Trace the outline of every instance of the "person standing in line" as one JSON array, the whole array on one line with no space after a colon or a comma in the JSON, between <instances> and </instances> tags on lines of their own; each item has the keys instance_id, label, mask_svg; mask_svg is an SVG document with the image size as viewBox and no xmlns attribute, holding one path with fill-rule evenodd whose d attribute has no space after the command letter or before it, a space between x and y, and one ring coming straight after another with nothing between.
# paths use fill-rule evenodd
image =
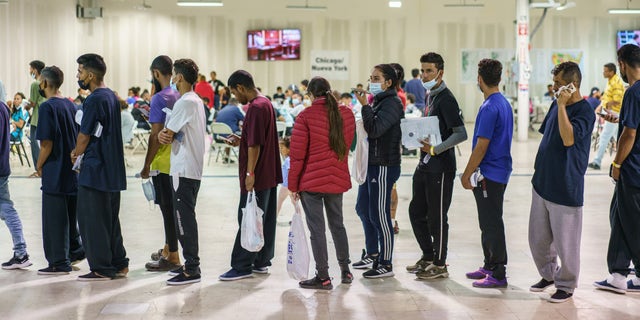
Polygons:
<instances>
[{"instance_id":1,"label":"person standing in line","mask_svg":"<svg viewBox=\"0 0 640 320\"><path fill-rule=\"evenodd\" d=\"M174 277L166 281L168 285L181 285L200 282L201 278L199 251L198 229L195 208L202 177L204 154L206 150L204 138L206 134L204 106L202 100L192 89L198 78L198 66L190 59L181 59L174 62L171 83L175 84L181 96L176 102L170 115L168 115L165 127L158 135L159 142L164 145L171 144L171 152L170 175L172 180L174 217L178 234L178 239L182 247L185 263L183 267L173 271Z\"/></svg>"},{"instance_id":2,"label":"person standing in line","mask_svg":"<svg viewBox=\"0 0 640 320\"><path fill-rule=\"evenodd\" d=\"M37 163L40 151L40 147L36 137L37 131L37 127L39 116L39 106L47 99L39 94L39 87L41 71L45 66L44 62L38 60L34 60L29 63L30 70L29 68L30 75L33 81L30 87L29 103L25 107L26 111L31 111L30 124L30 133L29 137L33 163ZM37 170L28 177L39 177Z\"/></svg>"},{"instance_id":3,"label":"person standing in line","mask_svg":"<svg viewBox=\"0 0 640 320\"><path fill-rule=\"evenodd\" d=\"M622 105L623 97L625 91L622 79L617 75L615 63L608 63L604 65L603 75L608 81L604 93L601 97L601 102L599 107L594 111L598 113L604 112L610 114L617 118L620 113ZM618 123L605 120L604 126L599 138L599 145L594 160L588 166L593 169L600 170L603 156L609 144L610 140L618 135Z\"/></svg>"},{"instance_id":4,"label":"person standing in line","mask_svg":"<svg viewBox=\"0 0 640 320\"><path fill-rule=\"evenodd\" d=\"M123 243L119 217L120 209L120 192L126 189L126 179L122 139L120 106L117 96L105 85L104 76L107 70L106 64L100 55L89 53L80 56L76 61L78 65L78 85L84 90L89 89L91 93L87 98L83 106L83 114L75 149L71 151L71 161L80 165L78 177L77 208L77 217L84 248L91 272L78 277L78 281L104 281L127 276L129 263ZM83 156L78 162L78 156Z\"/></svg>"},{"instance_id":5,"label":"person standing in line","mask_svg":"<svg viewBox=\"0 0 640 320\"><path fill-rule=\"evenodd\" d=\"M461 179L462 184L465 189L472 190L476 201L479 223L481 231L481 240L484 256L484 265L476 271L466 273L467 278L478 280L473 282L473 287L486 288L507 287L506 273L507 255L503 215L504 194L512 169L511 145L513 133L513 114L511 106L499 89L502 71L502 65L498 60L484 59L478 63L478 86L483 94L485 99L477 114L474 131L472 153ZM482 175L482 180L478 179L478 174ZM477 170L476 177L471 177ZM472 179L477 182L472 184Z\"/></svg>"},{"instance_id":6,"label":"person standing in line","mask_svg":"<svg viewBox=\"0 0 640 320\"><path fill-rule=\"evenodd\" d=\"M363 106L362 111L363 125L368 135L369 146L368 165L366 181L359 187L356 205L356 211L362 222L365 234L366 251L361 260L353 264L354 268L360 269L373 268L363 273L364 278L381 278L394 276L392 261L394 242L393 224L391 218L391 199L392 187L399 177L401 161L401 135L400 122L404 115L403 107L396 90L398 79L396 70L389 64L375 65L371 72L369 89L374 96L372 105L368 103L365 91L356 89L356 97Z\"/></svg>"},{"instance_id":7,"label":"person standing in line","mask_svg":"<svg viewBox=\"0 0 640 320\"><path fill-rule=\"evenodd\" d=\"M396 85L396 89L398 96L401 101L403 107L403 111L406 111L407 101L406 95L404 91L400 85L404 78L404 68L400 64L396 63L389 64L393 67L397 75L398 81ZM394 234L398 234L400 230L396 218L398 203L397 183L394 183L392 188L391 199L391 218L393 222L393 230Z\"/></svg>"},{"instance_id":8,"label":"person standing in line","mask_svg":"<svg viewBox=\"0 0 640 320\"><path fill-rule=\"evenodd\" d=\"M349 269L349 250L347 234L343 222L342 203L343 193L352 188L348 165L348 148L351 144L355 130L355 118L352 111L345 106L339 106L338 102L332 94L329 82L322 77L315 77L308 83L308 91L313 100L313 104L297 117L291 140L291 167L289 177L289 187L294 200L301 200L310 234L311 244L317 273L314 278L299 282L301 288L331 290L333 286L329 274L328 258L323 207L326 211L327 219L332 236L341 273L341 283L350 284L354 278Z\"/></svg>"},{"instance_id":9,"label":"person standing in line","mask_svg":"<svg viewBox=\"0 0 640 320\"><path fill-rule=\"evenodd\" d=\"M635 45L624 45L617 52L621 75L623 80L630 85L624 95L623 104L619 118L618 141L617 152L611 166L610 175L616 182L610 210L610 220L611 228L607 256L607 261L609 276L604 280L593 283L597 288L618 293L635 292L640 292L640 218L638 214L640 210L640 139L637 133L640 123L640 48ZM635 276L627 281L627 277L630 273L629 262L634 264ZM618 121L613 115L608 115L605 120L612 121Z\"/></svg>"},{"instance_id":10,"label":"person standing in line","mask_svg":"<svg viewBox=\"0 0 640 320\"><path fill-rule=\"evenodd\" d=\"M249 104L243 125L242 134L240 140L234 139L230 144L234 146L239 146L239 161L240 201L238 211L238 226L242 221L242 210L245 206L249 192L255 191L257 204L264 213L263 220L264 246L259 252L250 252L241 247L240 240L240 227L237 232L231 257L231 269L218 277L223 281L231 281L251 277L252 273L266 274L274 256L275 237L277 213L277 185L282 182L282 174L280 161L278 137L276 126L276 114L271 102L259 92L255 86L252 75L245 70L238 70L231 75L228 82L231 91L242 105Z\"/></svg>"},{"instance_id":11,"label":"person standing in line","mask_svg":"<svg viewBox=\"0 0 640 320\"><path fill-rule=\"evenodd\" d=\"M40 94L48 99L40 105L37 138L41 143L40 155L36 165L37 171L42 178L42 234L45 257L48 262L48 267L38 270L39 275L56 275L67 274L72 270L71 265L76 263L85 258L84 249L78 232L76 214L77 196L77 174L73 170L69 155L75 147L78 128L75 119L75 108L72 102L61 94L59 89L64 80L64 74L57 66L43 68L41 73Z\"/></svg>"},{"instance_id":12,"label":"person standing in line","mask_svg":"<svg viewBox=\"0 0 640 320\"><path fill-rule=\"evenodd\" d=\"M413 190L412 199L409 205L409 215L413 231L422 253L421 258L413 265L407 266L406 270L411 273L415 273L419 279L428 279L445 278L449 276L446 263L448 240L448 212L452 197L456 166L455 152L454 147L468 138L456 99L443 80L444 70L444 61L441 55L430 51L420 57L423 86L428 93L425 112L425 116L437 116L442 143L435 145L427 139L423 140L419 163L413 175Z\"/></svg>"},{"instance_id":13,"label":"person standing in line","mask_svg":"<svg viewBox=\"0 0 640 320\"><path fill-rule=\"evenodd\" d=\"M425 105L426 91L422 84L420 77L420 69L412 69L411 73L413 78L407 82L405 86L405 90L407 94L413 94L415 98L415 107L419 109L424 114Z\"/></svg>"},{"instance_id":14,"label":"person standing in line","mask_svg":"<svg viewBox=\"0 0 640 320\"><path fill-rule=\"evenodd\" d=\"M167 114L164 109L172 110L174 105L180 96L179 92L173 89L171 83L173 63L170 57L162 54L153 60L150 67L155 94L151 97L149 120L151 128L144 165L140 173L141 178L149 179L151 169L158 172L151 177L155 191L155 203L159 205L162 214L165 238L165 243L162 249L151 254L152 261L144 265L148 271L169 271L181 267L176 227L176 222L174 216L172 189L170 175L171 145L160 145L158 135L164 128Z\"/></svg>"},{"instance_id":15,"label":"person standing in line","mask_svg":"<svg viewBox=\"0 0 640 320\"><path fill-rule=\"evenodd\" d=\"M9 123L10 119L8 107L4 101L0 101L0 219L4 221L11 234L13 242L13 255L10 260L1 264L2 269L8 270L25 268L32 265L26 249L27 246L24 237L22 224L19 216L10 197L8 179L11 172L9 163L10 149L10 127Z\"/></svg>"},{"instance_id":16,"label":"person standing in line","mask_svg":"<svg viewBox=\"0 0 640 320\"><path fill-rule=\"evenodd\" d=\"M552 69L554 88L558 97L552 104L539 130L543 135L535 160L532 182L532 199L529 223L529 244L534 262L542 279L530 287L531 292L541 292L546 288L555 284L557 290L548 301L555 303L564 302L571 298L577 285L580 267L580 246L582 227L582 214L584 190L584 176L588 164L591 136L595 120L593 109L582 97L579 90L582 78L579 66L573 62L563 62ZM558 257L562 263L558 264Z\"/></svg>"}]
</instances>

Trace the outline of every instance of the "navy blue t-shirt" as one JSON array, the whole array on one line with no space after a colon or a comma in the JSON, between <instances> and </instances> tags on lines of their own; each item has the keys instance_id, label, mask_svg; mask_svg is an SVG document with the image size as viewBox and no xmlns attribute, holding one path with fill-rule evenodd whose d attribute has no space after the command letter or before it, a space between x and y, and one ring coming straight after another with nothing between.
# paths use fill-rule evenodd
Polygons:
<instances>
[{"instance_id":1,"label":"navy blue t-shirt","mask_svg":"<svg viewBox=\"0 0 640 320\"><path fill-rule=\"evenodd\" d=\"M107 192L118 192L126 189L126 179L122 141L120 105L114 93L109 88L98 88L89 95L83 105L83 115L80 128L80 132L91 137L88 145L85 151L78 179L79 185ZM95 136L99 124L103 127L100 137Z\"/></svg>"},{"instance_id":2,"label":"navy blue t-shirt","mask_svg":"<svg viewBox=\"0 0 640 320\"><path fill-rule=\"evenodd\" d=\"M53 142L51 154L48 157L42 168L42 185L41 190L46 193L62 195L75 195L77 192L77 175L72 169L73 165L70 158L71 151L75 148L78 131L77 125L75 122L75 105L69 100L64 98L52 97L40 105L36 136L37 140L49 140Z\"/></svg>"},{"instance_id":3,"label":"navy blue t-shirt","mask_svg":"<svg viewBox=\"0 0 640 320\"><path fill-rule=\"evenodd\" d=\"M509 103L502 94L498 92L490 95L481 106L477 114L474 130L473 142L472 144L474 149L476 145L479 136L490 140L485 156L479 165L482 175L492 181L507 185L512 169L511 145L513 132L513 112Z\"/></svg>"},{"instance_id":4,"label":"navy blue t-shirt","mask_svg":"<svg viewBox=\"0 0 640 320\"><path fill-rule=\"evenodd\" d=\"M222 108L218 113L216 117L216 122L228 124L227 125L231 128L233 132L241 132L239 127L238 122L243 120L244 116L238 107L234 105L227 105Z\"/></svg>"},{"instance_id":5,"label":"navy blue t-shirt","mask_svg":"<svg viewBox=\"0 0 640 320\"><path fill-rule=\"evenodd\" d=\"M10 147L10 130L9 121L10 117L9 115L8 106L2 101L0 101L0 167L0 177L5 177L9 176L11 172L9 163Z\"/></svg>"},{"instance_id":6,"label":"navy blue t-shirt","mask_svg":"<svg viewBox=\"0 0 640 320\"><path fill-rule=\"evenodd\" d=\"M624 95L622 103L618 133L618 139L619 139L625 126L626 127L636 130L640 129L640 81L638 81L627 89ZM622 164L621 169L621 175L623 180L628 184L636 188L640 188L640 135L636 134L633 146L629 154Z\"/></svg>"},{"instance_id":7,"label":"navy blue t-shirt","mask_svg":"<svg viewBox=\"0 0 640 320\"><path fill-rule=\"evenodd\" d=\"M539 130L543 135L535 161L532 183L535 190L543 199L557 204L574 207L583 206L584 184L584 175L587 168L589 157L591 137L595 121L595 114L592 107L583 99L576 103L566 106L567 115L573 127L574 143L571 147L565 147L562 141L559 129L557 103L555 99Z\"/></svg>"}]
</instances>

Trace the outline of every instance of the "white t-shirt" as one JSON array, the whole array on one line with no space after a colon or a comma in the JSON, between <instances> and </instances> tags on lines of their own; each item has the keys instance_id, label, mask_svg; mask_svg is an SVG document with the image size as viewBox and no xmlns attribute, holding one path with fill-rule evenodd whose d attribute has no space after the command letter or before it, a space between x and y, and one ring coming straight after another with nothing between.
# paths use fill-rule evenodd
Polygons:
<instances>
[{"instance_id":1,"label":"white t-shirt","mask_svg":"<svg viewBox=\"0 0 640 320\"><path fill-rule=\"evenodd\" d=\"M206 150L205 137L206 133L205 126L205 116L203 103L201 98L195 92L191 91L181 96L176 102L170 114L168 114L165 127L174 132L175 132L174 139L171 146L171 160L170 175L175 178L181 177L198 180L201 180L203 171L204 155Z\"/></svg>"}]
</instances>

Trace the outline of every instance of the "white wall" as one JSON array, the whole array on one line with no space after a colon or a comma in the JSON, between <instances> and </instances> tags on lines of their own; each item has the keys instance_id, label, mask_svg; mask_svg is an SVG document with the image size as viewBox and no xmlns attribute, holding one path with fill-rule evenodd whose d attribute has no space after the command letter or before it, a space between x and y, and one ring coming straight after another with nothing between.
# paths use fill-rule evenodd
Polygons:
<instances>
[{"instance_id":1,"label":"white wall","mask_svg":"<svg viewBox=\"0 0 640 320\"><path fill-rule=\"evenodd\" d=\"M62 89L65 95L76 96L76 58L82 53L93 52L104 55L108 68L106 82L113 89L124 95L129 86L149 87L149 64L156 55L166 54L175 59L188 57L195 60L204 74L216 69L219 78L225 82L231 72L241 68L251 72L259 85L271 94L277 85L296 83L310 75L310 50L350 50L351 56L350 81L335 81L332 86L339 90L347 90L358 82L365 83L371 67L381 62L398 62L404 66L407 74L418 65L420 55L429 51L441 52L445 60L445 80L458 98L467 120L472 120L483 98L474 84L460 84L460 50L464 48L514 48L515 1L501 0L466 0L485 4L484 8L445 8L442 3L460 3L462 0L404 0L402 9L388 9L386 0L311 0L310 5L326 5L330 9L322 12L294 11L285 9L286 4L304 4L304 0L224 0L225 6L221 8L183 8L175 5L176 0L146 0L154 9L143 12L134 8L143 0L95 0L96 4L104 8L104 17L93 20L76 19L75 14L76 0L9 0L9 4L0 5L0 76L11 96L17 91L29 91L28 61L41 59L48 65L55 64L63 69L66 79ZM576 1L578 6L561 12L550 11L544 24L532 42L532 48L584 49L586 62L583 72L583 94L593 85L604 87L605 82L601 75L602 64L615 61L615 34L618 29L640 29L640 16L613 16L606 13L606 8L626 6L626 0ZM249 62L246 58L246 30L258 28L300 28L302 32L302 59L298 61L276 62ZM543 11L532 10L532 29ZM545 91L544 85L532 86L533 96Z\"/></svg>"}]
</instances>

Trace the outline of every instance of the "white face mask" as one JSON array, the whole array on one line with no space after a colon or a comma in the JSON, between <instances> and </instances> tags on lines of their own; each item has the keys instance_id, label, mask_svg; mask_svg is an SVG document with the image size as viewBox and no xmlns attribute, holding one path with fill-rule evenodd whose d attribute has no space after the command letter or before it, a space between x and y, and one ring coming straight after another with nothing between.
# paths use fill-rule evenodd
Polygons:
<instances>
[{"instance_id":1,"label":"white face mask","mask_svg":"<svg viewBox=\"0 0 640 320\"><path fill-rule=\"evenodd\" d=\"M381 86L381 83L370 83L369 86L369 91L374 95L376 95L384 91Z\"/></svg>"},{"instance_id":2,"label":"white face mask","mask_svg":"<svg viewBox=\"0 0 640 320\"><path fill-rule=\"evenodd\" d=\"M311 105L311 100L307 99L304 99L303 102L304 105Z\"/></svg>"},{"instance_id":3,"label":"white face mask","mask_svg":"<svg viewBox=\"0 0 640 320\"><path fill-rule=\"evenodd\" d=\"M295 107L296 106L300 104L300 100L295 98L293 100L292 98L292 103Z\"/></svg>"},{"instance_id":4,"label":"white face mask","mask_svg":"<svg viewBox=\"0 0 640 320\"><path fill-rule=\"evenodd\" d=\"M178 91L176 84L173 81L173 77L171 77L170 80L170 86L172 90L177 91Z\"/></svg>"},{"instance_id":5,"label":"white face mask","mask_svg":"<svg viewBox=\"0 0 640 320\"><path fill-rule=\"evenodd\" d=\"M36 74L34 73L30 73L31 78L35 80L36 78Z\"/></svg>"}]
</instances>

